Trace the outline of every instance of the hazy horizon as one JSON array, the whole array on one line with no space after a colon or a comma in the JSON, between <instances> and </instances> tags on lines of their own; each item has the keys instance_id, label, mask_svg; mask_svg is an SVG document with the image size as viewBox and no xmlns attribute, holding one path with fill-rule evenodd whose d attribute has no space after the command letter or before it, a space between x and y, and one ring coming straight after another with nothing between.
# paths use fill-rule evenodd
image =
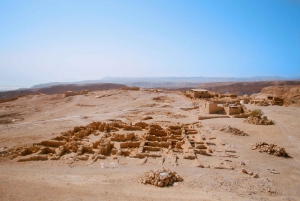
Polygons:
<instances>
[{"instance_id":1,"label":"hazy horizon","mask_svg":"<svg viewBox=\"0 0 300 201\"><path fill-rule=\"evenodd\" d=\"M91 80L83 80L65 81L49 82L35 83L34 85L20 86L0 86L0 91L7 91L19 89L23 88L40 87L44 85L49 86L59 84L76 84L103 83L128 84L133 85L131 84L142 82L149 83L153 82L160 83L166 82L175 83L199 83L228 82L252 82L259 81L257 82L270 81L300 81L300 76L287 77L275 76L265 76L243 77L204 77L200 76L198 77L104 77L99 79Z\"/></svg>"},{"instance_id":2,"label":"hazy horizon","mask_svg":"<svg viewBox=\"0 0 300 201\"><path fill-rule=\"evenodd\" d=\"M119 1L75 1L18 1L0 1L0 69L0 88L7 87L28 87L38 84L53 82L73 82L87 80L98 80L104 77L236 77L277 76L289 78L300 76L300 25L300 1L281 0L265 1L240 1L236 0L226 1L139 1L135 0Z\"/></svg>"}]
</instances>

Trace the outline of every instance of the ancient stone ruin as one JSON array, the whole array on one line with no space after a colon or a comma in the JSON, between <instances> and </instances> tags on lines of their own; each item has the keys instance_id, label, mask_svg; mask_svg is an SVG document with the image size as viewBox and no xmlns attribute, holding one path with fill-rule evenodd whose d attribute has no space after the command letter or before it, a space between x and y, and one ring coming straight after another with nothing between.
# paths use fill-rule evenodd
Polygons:
<instances>
[{"instance_id":1,"label":"ancient stone ruin","mask_svg":"<svg viewBox=\"0 0 300 201\"><path fill-rule=\"evenodd\" d=\"M211 93L204 89L192 89L188 91L187 91L185 95L190 98L211 98L215 96L215 95Z\"/></svg>"},{"instance_id":2,"label":"ancient stone ruin","mask_svg":"<svg viewBox=\"0 0 300 201\"><path fill-rule=\"evenodd\" d=\"M243 109L239 102L233 103L235 104L229 104L223 103L220 101L215 101L217 102L211 101L206 101L204 105L203 103L202 111L206 114L222 114L233 115L243 113Z\"/></svg>"},{"instance_id":3,"label":"ancient stone ruin","mask_svg":"<svg viewBox=\"0 0 300 201\"><path fill-rule=\"evenodd\" d=\"M142 178L142 183L145 184L150 184L158 187L173 186L175 182L181 182L183 181L182 177L177 174L176 172L168 170L162 169L163 170L152 171L146 172Z\"/></svg>"},{"instance_id":4,"label":"ancient stone ruin","mask_svg":"<svg viewBox=\"0 0 300 201\"><path fill-rule=\"evenodd\" d=\"M276 96L270 95L268 95L266 99L260 99L252 100L251 99L250 104L253 104L259 106L264 106L275 105L282 106L284 101L283 100L282 98Z\"/></svg>"},{"instance_id":5,"label":"ancient stone ruin","mask_svg":"<svg viewBox=\"0 0 300 201\"><path fill-rule=\"evenodd\" d=\"M57 160L63 159L68 162L71 166L75 165L76 161L91 161L86 165L90 165L98 160L113 159L118 159L121 157L125 157L142 159L140 164L146 164L149 157L156 158L160 158L161 164L164 164L165 160L170 158L172 166L178 166L181 159L194 160L195 165L202 168L225 169L232 170L236 167L231 164L224 162L220 164L203 164L202 157L213 157L238 158L235 150L224 147L225 144L220 139L213 136L206 137L197 129L201 126L198 121L190 124L174 124L170 125L148 124L144 122L128 123L118 120L112 119L105 122L93 122L85 126L76 126L72 129L61 133L60 135L48 140L42 141L31 145L3 151L4 156L11 156L12 159L16 158L18 162L34 161ZM279 156L288 156L283 149L275 145L262 144L257 145L254 149L258 149ZM246 136L247 134L235 128L229 126L221 129L222 131L231 133L235 135ZM160 183L154 180L156 186L167 186L179 180L165 180ZM153 183L151 179L150 183Z\"/></svg>"},{"instance_id":6,"label":"ancient stone ruin","mask_svg":"<svg viewBox=\"0 0 300 201\"><path fill-rule=\"evenodd\" d=\"M20 147L14 150L10 150L14 158L19 157L17 161L20 162L42 160L58 160L62 157L70 158L74 161L81 160L87 160L92 159L93 163L99 159L104 159L110 156L116 157L127 156L134 158L162 157L164 153L172 151L174 158L175 165L177 165L178 158L177 154L184 153L184 158L195 159L195 152L200 152L196 149L200 142L194 142L193 139L189 139L188 135L196 134L199 132L188 125L171 125L164 128L157 124L153 124L149 125L144 122L131 123L127 124L119 120L110 120L110 122L94 122L85 126L76 126L71 130L61 133L61 135L48 140L33 144L28 147ZM208 147L202 142L200 151L203 155L203 149Z\"/></svg>"},{"instance_id":7,"label":"ancient stone ruin","mask_svg":"<svg viewBox=\"0 0 300 201\"><path fill-rule=\"evenodd\" d=\"M77 161L91 161L89 165L100 159L104 159L108 158L117 159L120 157L126 157L144 159L142 164L147 162L148 157L161 158L161 164L165 162L166 157L170 158L174 166L179 166L178 159L184 159L195 160L197 155L212 156L213 154L212 148L219 144L224 145L220 140L214 137L207 138L201 135L197 129L200 125L198 121L191 124L176 124L164 126L156 124L148 124L144 122L130 123L126 123L119 120L112 119L105 122L93 122L85 126L76 126L72 129L61 133L62 134L51 139L31 144L33 145L19 147L15 149L6 150L4 156L11 156L12 159L17 158L17 162L52 160L66 159L72 165ZM236 157L233 155L225 154L224 157ZM202 164L198 167L204 167Z\"/></svg>"}]
</instances>

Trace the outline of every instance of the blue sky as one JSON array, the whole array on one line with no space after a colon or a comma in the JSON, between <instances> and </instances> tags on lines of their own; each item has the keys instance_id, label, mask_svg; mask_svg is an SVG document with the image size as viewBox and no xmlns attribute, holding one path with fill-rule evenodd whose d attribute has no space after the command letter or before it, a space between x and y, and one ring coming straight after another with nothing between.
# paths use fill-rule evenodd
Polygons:
<instances>
[{"instance_id":1,"label":"blue sky","mask_svg":"<svg viewBox=\"0 0 300 201\"><path fill-rule=\"evenodd\" d=\"M61 0L41 1L25 0L27 1L0 0L0 86L29 86L40 83L59 81L74 81L98 79L109 76L124 77L204 76L215 77L285 76L300 76L300 1L294 0L227 0L200 0L194 1L156 0L121 0L91 1Z\"/></svg>"}]
</instances>

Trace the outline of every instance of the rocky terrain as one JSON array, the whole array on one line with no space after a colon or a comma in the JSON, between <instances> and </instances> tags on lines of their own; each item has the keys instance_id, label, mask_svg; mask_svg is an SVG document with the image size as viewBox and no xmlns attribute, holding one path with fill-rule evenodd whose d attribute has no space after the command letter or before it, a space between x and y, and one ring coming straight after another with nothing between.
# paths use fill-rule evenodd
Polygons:
<instances>
[{"instance_id":1,"label":"rocky terrain","mask_svg":"<svg viewBox=\"0 0 300 201\"><path fill-rule=\"evenodd\" d=\"M199 116L203 115L201 108L204 103L201 99L190 99L179 92L164 90L129 90L125 88L90 92L86 94L66 97L62 94L36 94L26 95L12 101L0 103L0 200L158 200L298 200L300 195L298 190L300 186L298 181L300 161L299 142L300 118L299 107L290 106L286 107L271 105L267 107L245 104L249 110L259 109L276 124L264 125L260 119L258 124L244 123L244 118L217 118L198 120Z\"/></svg>"},{"instance_id":2,"label":"rocky terrain","mask_svg":"<svg viewBox=\"0 0 300 201\"><path fill-rule=\"evenodd\" d=\"M287 85L293 86L295 85L299 85L300 81L261 81L259 82L248 82L228 83L229 84L222 83L221 85L211 86L210 85L202 87L210 91L212 91L223 94L227 93L230 93L240 95L240 96L246 94L250 95L256 93L260 93L264 87L274 87L278 86L283 87ZM200 86L197 87L201 87L201 84Z\"/></svg>"},{"instance_id":3,"label":"rocky terrain","mask_svg":"<svg viewBox=\"0 0 300 201\"><path fill-rule=\"evenodd\" d=\"M66 84L49 86L40 88L36 88L22 89L10 91L0 92L0 103L2 101L1 100L10 99L16 99L21 96L26 95L43 93L41 94L56 94L63 93L66 91L75 91L90 90L88 91L103 90L116 89L124 87L127 87L124 85L119 84L103 83L97 83L95 84L87 84L83 85L71 84Z\"/></svg>"}]
</instances>

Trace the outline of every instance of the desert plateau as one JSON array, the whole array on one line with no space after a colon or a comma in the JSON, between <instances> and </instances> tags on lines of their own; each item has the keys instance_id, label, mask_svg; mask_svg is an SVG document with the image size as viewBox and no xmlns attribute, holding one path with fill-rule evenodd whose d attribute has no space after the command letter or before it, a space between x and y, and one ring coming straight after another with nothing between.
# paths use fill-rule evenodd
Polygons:
<instances>
[{"instance_id":1,"label":"desert plateau","mask_svg":"<svg viewBox=\"0 0 300 201\"><path fill-rule=\"evenodd\" d=\"M184 92L166 90L129 88L93 91L75 95L55 94L49 95L43 94L25 95L16 100L0 103L0 146L1 150L0 167L0 178L1 182L0 195L1 200L160 200L299 200L299 151L300 109L294 105L286 106L271 105L263 106L252 104L241 104L245 111L259 110L272 121L272 125L262 125L247 123L244 118L234 118L234 115L218 114L207 114L204 107L211 98L192 98Z\"/></svg>"}]
</instances>

